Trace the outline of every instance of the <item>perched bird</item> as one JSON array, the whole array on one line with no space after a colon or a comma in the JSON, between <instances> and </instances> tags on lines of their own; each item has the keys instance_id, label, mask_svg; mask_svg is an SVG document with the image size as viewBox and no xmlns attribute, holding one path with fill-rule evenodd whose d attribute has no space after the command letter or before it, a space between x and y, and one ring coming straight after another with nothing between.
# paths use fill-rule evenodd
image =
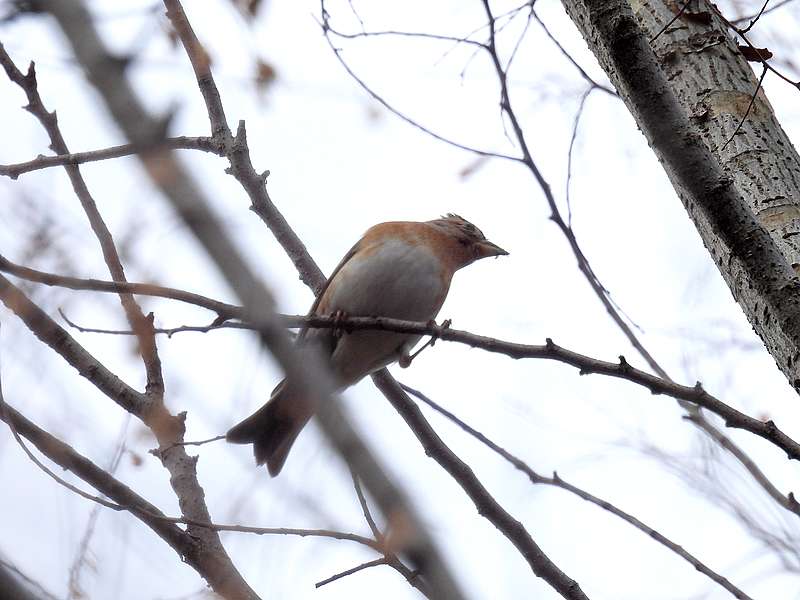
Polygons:
<instances>
[{"instance_id":1,"label":"perched bird","mask_svg":"<svg viewBox=\"0 0 800 600\"><path fill-rule=\"evenodd\" d=\"M479 229L458 215L449 214L442 218L425 222L387 222L372 226L338 264L308 314L315 315L377 316L426 322L435 318L447 295L453 275L457 270L483 258L508 254L505 250L487 240ZM342 334L331 329L308 330L303 343L320 351L326 357L340 390L353 385L367 375L403 358L408 360L409 352L422 336L385 331L361 330ZM268 402L255 413L228 431L226 438L231 443L253 443L257 464L266 463L270 474L275 477L280 471L296 438L315 411L312 403L293 391L292 382L284 379L273 391Z\"/></svg>"}]
</instances>

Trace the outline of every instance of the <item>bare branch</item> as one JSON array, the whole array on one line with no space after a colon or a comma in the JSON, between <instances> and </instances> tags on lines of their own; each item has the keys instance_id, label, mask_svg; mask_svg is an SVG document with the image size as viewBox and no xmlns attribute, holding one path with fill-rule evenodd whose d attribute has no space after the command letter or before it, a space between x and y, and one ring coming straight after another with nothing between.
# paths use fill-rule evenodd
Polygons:
<instances>
[{"instance_id":1,"label":"bare branch","mask_svg":"<svg viewBox=\"0 0 800 600\"><path fill-rule=\"evenodd\" d=\"M546 25L532 7L531 10L533 17L551 41L558 49L561 53L573 66L577 70L581 76L593 89L597 89L607 94L618 98L618 94L612 89L595 81L580 65L562 45L555 35L554 36Z\"/></svg>"},{"instance_id":2,"label":"bare branch","mask_svg":"<svg viewBox=\"0 0 800 600\"><path fill-rule=\"evenodd\" d=\"M311 529L276 527L261 527L203 522L183 517L169 517L121 483L110 474L81 455L70 446L41 429L23 416L0 397L0 420L5 421L16 436L21 435L26 437L49 459L88 483L106 496L116 501L112 502L84 492L60 478L34 457L24 444L20 442L26 453L36 465L63 486L86 499L117 511L128 511L145 523L185 557L192 555L207 561L213 553L204 551L196 539L174 526L178 524L186 524L218 532L246 533L260 535L285 535L303 537L318 537L355 542L383 554L383 549L380 543L367 537L345 532L325 529Z\"/></svg>"},{"instance_id":3,"label":"bare branch","mask_svg":"<svg viewBox=\"0 0 800 600\"><path fill-rule=\"evenodd\" d=\"M48 315L32 302L20 290L4 277L0 275L0 300L25 323L32 333L59 354L72 366L104 394L127 411L135 415L147 423L153 417L147 413L150 405L145 396L118 378L74 340L66 331L55 323ZM163 423L157 430L163 430ZM156 421L161 422L160 417Z\"/></svg>"},{"instance_id":4,"label":"bare branch","mask_svg":"<svg viewBox=\"0 0 800 600\"><path fill-rule=\"evenodd\" d=\"M195 332L206 333L220 329L242 329L251 330L255 329L254 325L233 321L218 322L221 320L216 318L215 321L207 325L201 326L190 326L186 325L170 328L153 327L154 334L166 334L169 339L177 333L190 332ZM88 327L77 324L67 316L63 310L59 308L58 311L60 315L70 327L84 333L95 333L109 335L134 335L133 331L128 329L124 330Z\"/></svg>"},{"instance_id":5,"label":"bare branch","mask_svg":"<svg viewBox=\"0 0 800 600\"><path fill-rule=\"evenodd\" d=\"M4 277L0 275L0 300L23 320L28 328L42 341L58 353L109 398L139 418L152 429L161 447L182 439L184 431L183 417L173 417L160 402L152 402L150 398L128 386L84 349L65 331ZM215 572L199 571L218 591L225 590L224 597L249 599L257 597L238 573L222 547L216 534L206 528L199 530L191 523L187 533L202 541L203 553L214 554L213 558L197 564L205 568L214 568ZM176 448L161 457L162 463L170 473L170 482L189 518L200 523L207 523L211 521L196 474L196 460L189 457L183 448Z\"/></svg>"},{"instance_id":6,"label":"bare branch","mask_svg":"<svg viewBox=\"0 0 800 600\"><path fill-rule=\"evenodd\" d=\"M64 287L69 289L95 291L109 293L129 293L171 299L202 307L217 313L219 320L238 319L243 317L244 313L241 307L182 290L152 284L124 282L119 282L71 277L40 271L15 264L4 257L0 255L0 271L9 273L21 278L50 286Z\"/></svg>"},{"instance_id":7,"label":"bare branch","mask_svg":"<svg viewBox=\"0 0 800 600\"><path fill-rule=\"evenodd\" d=\"M119 298L127 318L138 339L138 349L145 367L147 379L146 393L152 397L154 402L163 402L164 383L160 360L152 330L152 322L144 314L134 298L130 294L120 293ZM111 233L101 215L77 164L64 164L65 170L101 248L105 262L113 280L122 282L126 281L126 276ZM24 108L38 119L46 131L50 139L50 147L59 155L69 154L69 150L60 130L55 112L47 111L39 94L34 64L32 62L24 75L14 64L0 43L0 62L10 80L17 84L26 94L29 103Z\"/></svg>"},{"instance_id":8,"label":"bare branch","mask_svg":"<svg viewBox=\"0 0 800 600\"><path fill-rule=\"evenodd\" d=\"M196 441L184 441L175 443L162 449L156 449L149 451L154 455L158 456L167 452L177 446L200 446L226 439L224 435L220 435L208 439Z\"/></svg>"},{"instance_id":9,"label":"bare branch","mask_svg":"<svg viewBox=\"0 0 800 600\"><path fill-rule=\"evenodd\" d=\"M91 151L50 156L40 155L36 158L25 162L0 166L0 174L15 180L22 174L53 167L69 165L76 165L128 156L139 153L155 150L159 148L199 150L216 154L220 154L220 149L211 137L191 137L181 136L169 138L154 142L150 147L137 147L132 144L125 144Z\"/></svg>"},{"instance_id":10,"label":"bare branch","mask_svg":"<svg viewBox=\"0 0 800 600\"><path fill-rule=\"evenodd\" d=\"M351 475L358 500L367 523L374 537L377 542L383 544L383 535L377 526L372 515L362 489L362 487L355 472L351 470Z\"/></svg>"},{"instance_id":11,"label":"bare branch","mask_svg":"<svg viewBox=\"0 0 800 600\"><path fill-rule=\"evenodd\" d=\"M141 159L149 175L204 247L247 308L248 316L260 324L259 337L263 345L269 348L291 379L297 380L309 399L320 405L319 421L328 440L355 468L386 514L402 514L413 533L413 546L407 551L417 565L425 565L425 573L439 596L446 599L463 597L432 541L404 494L395 486L346 421L337 403L328 401L334 384L317 359L298 361L295 349L273 315L273 300L268 291L253 273L211 211L203 191L169 152L159 152L157 166L152 155L143 155ZM55 18L109 111L130 141L137 143L158 128L158 123L145 110L126 79L123 66L113 60L95 28L90 15L81 0L44 0L43 5ZM172 15L183 15L182 5L176 0L164 0ZM187 28L175 27L183 43L187 44ZM171 175L168 182L158 176L165 168ZM258 176L259 186L263 189L263 177Z\"/></svg>"},{"instance_id":12,"label":"bare branch","mask_svg":"<svg viewBox=\"0 0 800 600\"><path fill-rule=\"evenodd\" d=\"M759 92L762 87L764 79L768 71L767 63L763 61L763 67L761 76L759 78L758 83L745 112L734 131L729 138L723 145L720 151L724 150L740 130L750 114L751 111Z\"/></svg>"},{"instance_id":13,"label":"bare branch","mask_svg":"<svg viewBox=\"0 0 800 600\"><path fill-rule=\"evenodd\" d=\"M351 317L336 319L325 316L281 316L282 325L289 327L316 327L329 328L342 325L347 330L370 329L429 335L447 341L454 341L515 358L544 358L569 364L579 369L582 374L594 373L624 379L646 388L655 394L663 394L707 409L723 418L728 427L743 429L767 440L784 450L789 458L800 459L800 445L784 433L771 421L764 422L754 419L727 405L705 391L699 383L692 387L680 385L665 377L660 377L632 367L622 356L619 363L602 361L573 352L557 345L549 338L544 345L530 345L504 341L447 327L378 317ZM29 279L61 285L65 282L80 289L95 289L103 291L115 291L115 286L123 286L139 293L153 292L157 295L189 302L207 307L217 302L182 290L142 284L120 284L93 280L90 287L86 280L56 276L19 267L0 257L0 269L27 275ZM245 312L239 307L226 305L225 314L242 316ZM213 324L206 329L185 327L163 331L194 330L206 330L215 328ZM247 324L236 325L247 329ZM248 326L259 329L258 324Z\"/></svg>"},{"instance_id":14,"label":"bare branch","mask_svg":"<svg viewBox=\"0 0 800 600\"><path fill-rule=\"evenodd\" d=\"M230 165L227 172L237 179L249 196L252 209L270 229L297 269L301 278L315 293L319 292L326 278L310 258L306 247L271 201L265 185L269 172L257 173L250 159L244 120L239 122L237 133L234 138L226 121L223 105L211 71L208 57L201 43L197 38L179 2L165 1L167 14L188 56L197 80L198 86L206 104L213 137L222 147Z\"/></svg>"},{"instance_id":15,"label":"bare branch","mask_svg":"<svg viewBox=\"0 0 800 600\"><path fill-rule=\"evenodd\" d=\"M422 32L413 32L392 30L372 31L363 31L355 33L347 33L339 31L329 27L329 32L342 39L353 39L375 37L405 37L430 40L451 42L457 44L461 44L473 46L482 49L485 45L472 39Z\"/></svg>"},{"instance_id":16,"label":"bare branch","mask_svg":"<svg viewBox=\"0 0 800 600\"><path fill-rule=\"evenodd\" d=\"M770 0L765 0L764 3L758 13L754 15L750 22L746 27L741 30L742 33L747 33L758 21L765 12Z\"/></svg>"},{"instance_id":17,"label":"bare branch","mask_svg":"<svg viewBox=\"0 0 800 600\"><path fill-rule=\"evenodd\" d=\"M449 145L481 156L504 159L519 162L520 158L509 155L484 150L457 142L437 133L401 112L393 106L358 77L341 55L341 50L335 46L329 34L340 35L337 31L331 28L328 14L324 6L324 0L322 0L322 20L320 25L327 41L338 61L356 83L375 100L397 117L430 136Z\"/></svg>"},{"instance_id":18,"label":"bare branch","mask_svg":"<svg viewBox=\"0 0 800 600\"><path fill-rule=\"evenodd\" d=\"M102 506L101 504L95 504L90 513L78 548L69 570L68 590L70 599L78 600L87 596L82 588L80 581L83 568L89 564L88 556L92 537L95 530ZM107 468L109 475L114 476L126 450L126 438L131 416L128 412L118 436L117 446ZM13 429L13 425L9 423L9 427ZM21 443L20 439L16 440Z\"/></svg>"},{"instance_id":19,"label":"bare branch","mask_svg":"<svg viewBox=\"0 0 800 600\"><path fill-rule=\"evenodd\" d=\"M582 374L594 373L624 379L646 388L655 394L663 394L707 409L723 418L728 427L743 429L767 440L784 450L789 458L800 459L800 445L784 433L771 421L761 422L729 406L706 392L699 383L692 387L680 385L665 377L660 377L632 367L622 356L618 364L591 358L558 346L549 338L544 345L531 345L505 341L442 326L378 317L351 317L335 319L327 316L296 316L278 315L283 326L296 328L309 327L330 328L343 325L346 330L373 329L434 336L439 339L458 342L514 358L544 358L569 364L579 369ZM94 289L100 291L115 291L118 286L137 293L148 294L189 302L209 308L218 302L181 290L145 284L119 283L61 277L20 267L0 257L0 269L27 275L28 279L80 289ZM224 308L217 306L219 315L241 316L245 314L242 308L224 304ZM219 327L213 324L205 327L183 327L161 330L167 333L179 331L208 331ZM237 328L260 329L258 324L236 323ZM705 419L701 416L693 416L694 422L702 426ZM124 331L94 330L109 333L133 333Z\"/></svg>"},{"instance_id":20,"label":"bare branch","mask_svg":"<svg viewBox=\"0 0 800 600\"><path fill-rule=\"evenodd\" d=\"M770 13L794 1L795 0L782 0L765 10L766 6L766 1L762 9L757 13L751 14L747 16L741 17L732 21L735 24L739 24L749 20L753 22L744 30L747 31L754 25L756 20L762 16Z\"/></svg>"},{"instance_id":21,"label":"bare branch","mask_svg":"<svg viewBox=\"0 0 800 600\"><path fill-rule=\"evenodd\" d=\"M767 233L753 221L752 215L738 214L733 218L737 224L729 229L718 206L738 206L737 187L731 185L729 177L720 175L714 159L705 152L707 144L694 133L677 105L674 95L663 93L671 87L665 83L666 77L648 42L654 32L662 27L652 28L649 35L641 30L626 3L588 2L577 4L564 0L564 4L573 21L577 23L593 51L602 53L613 46L615 64L625 65L624 70L612 70L615 87L629 95L628 86L637 95L639 106L647 106L646 125L640 119L640 126L652 143L657 155L674 166L676 183L692 197L687 204L703 209L690 211L691 215L708 214L713 231L752 231L757 232L745 241L732 240L735 246L742 244L759 251L746 253L734 252L731 256L741 256L728 269L737 272L735 285L751 289L762 289L782 280L783 258L776 253ZM696 425L744 466L767 493L786 509L799 515L798 506L792 497L781 494L749 456L706 419L697 408L682 404L689 414L688 420ZM795 291L790 285L777 291L775 300L758 303L759 316L767 309L774 315L794 306ZM628 327L618 322L622 329L656 373L667 380L667 374L643 348ZM605 30L597 16L601 13L615 15L613 32ZM798 320L787 315L769 319L770 324L790 324ZM775 272L767 272L756 264L773 265ZM685 66L677 71L693 72L693 67ZM762 334L762 339L769 340L772 334ZM783 367L787 362L781 359L776 361ZM628 46L619 45L620 40L625 40Z\"/></svg>"},{"instance_id":22,"label":"bare branch","mask_svg":"<svg viewBox=\"0 0 800 600\"><path fill-rule=\"evenodd\" d=\"M535 542L522 524L511 516L491 495L477 478L471 468L452 452L436 433L424 417L419 409L395 380L385 375L385 370L372 375L373 381L407 423L424 448L427 455L431 457L445 469L461 487L474 503L479 514L491 522L518 550L528 563L535 575L542 578L565 598L572 600L585 600L587 597L576 582L570 578L553 563Z\"/></svg>"},{"instance_id":23,"label":"bare branch","mask_svg":"<svg viewBox=\"0 0 800 600\"><path fill-rule=\"evenodd\" d=\"M586 102L589 96L595 88L591 85L581 96L578 108L575 114L567 157L567 171L565 189L565 196L567 211L567 225L572 230L572 211L570 195L571 180L572 176L573 154L574 146L577 139L578 129L584 110Z\"/></svg>"},{"instance_id":24,"label":"bare branch","mask_svg":"<svg viewBox=\"0 0 800 600\"><path fill-rule=\"evenodd\" d=\"M543 484L561 488L611 513L629 523L688 562L697 570L710 578L728 591L736 598L742 600L752 600L748 595L734 585L726 578L715 572L683 548L632 515L623 511L608 501L597 497L565 481L555 471L551 477L539 475L523 461L500 446L419 391L400 383L402 388L444 416L464 431L491 449L519 470L526 474L533 484Z\"/></svg>"},{"instance_id":25,"label":"bare branch","mask_svg":"<svg viewBox=\"0 0 800 600\"><path fill-rule=\"evenodd\" d=\"M559 211L550 187L541 174L533 161L523 158L523 162L528 166L541 188L551 210L551 217L566 238L578 262L579 268L612 319L633 346L656 374L665 379L669 379L668 375L646 348L623 317L623 313L612 299L609 292L597 277L578 243L570 224L565 223ZM681 405L688 413L687 419L724 448L742 465L773 499L786 509L800 515L799 507L792 497L780 493L749 456L731 440L705 418L698 408L692 404L682 403ZM506 87L505 74L494 47L489 46L488 51L491 55L502 88ZM332 49L339 60L358 84L374 97L375 93L347 67L338 51L331 43ZM487 13L491 37L496 33L494 26L503 15L493 17L488 3L483 2ZM516 120L513 108L508 100L507 89L504 95L507 102L505 109L512 123ZM432 135L429 131L404 115L397 115L423 131ZM322 1L322 15L323 23L330 19ZM519 142L524 151L527 147L525 138L520 138ZM525 7L528 3L512 10L517 11ZM384 103L390 110L394 110L388 104ZM521 134L521 128L514 128ZM572 63L581 71L579 65Z\"/></svg>"},{"instance_id":26,"label":"bare branch","mask_svg":"<svg viewBox=\"0 0 800 600\"><path fill-rule=\"evenodd\" d=\"M768 61L769 56L764 56L762 50L753 45L746 34L752 25L744 29L738 27L726 18L716 6L712 4L711 7L714 11L725 24L727 26L734 30L739 37L744 41L746 45L756 57L760 57L760 61L765 70L771 71L781 79L800 90L800 81L794 81L772 66Z\"/></svg>"},{"instance_id":27,"label":"bare branch","mask_svg":"<svg viewBox=\"0 0 800 600\"><path fill-rule=\"evenodd\" d=\"M425 596L429 598L433 598L428 585L421 577L419 572L409 568L391 551L391 547L387 542L386 537L379 529L373 517L361 485L356 474L351 470L351 474L355 491L360 505L366 521L376 541L382 549L383 555L383 563L393 568L405 578L408 582Z\"/></svg>"},{"instance_id":28,"label":"bare branch","mask_svg":"<svg viewBox=\"0 0 800 600\"><path fill-rule=\"evenodd\" d=\"M315 588L319 588L325 585L347 576L374 566L377 566L386 564L386 559L382 557L377 559L363 563L355 567L346 570L330 577L315 584Z\"/></svg>"},{"instance_id":29,"label":"bare branch","mask_svg":"<svg viewBox=\"0 0 800 600\"><path fill-rule=\"evenodd\" d=\"M208 548L195 536L183 531L161 513L157 507L151 504L96 465L76 452L69 446L38 427L3 401L0 419L13 424L13 429L28 439L46 456L61 467L74 473L115 502L119 509L128 510L149 527L176 551L182 559L195 568L221 596L228 599L257 600L257 595L251 590L246 594L230 580L227 567L220 559L219 554ZM93 501L99 501L92 496Z\"/></svg>"}]
</instances>

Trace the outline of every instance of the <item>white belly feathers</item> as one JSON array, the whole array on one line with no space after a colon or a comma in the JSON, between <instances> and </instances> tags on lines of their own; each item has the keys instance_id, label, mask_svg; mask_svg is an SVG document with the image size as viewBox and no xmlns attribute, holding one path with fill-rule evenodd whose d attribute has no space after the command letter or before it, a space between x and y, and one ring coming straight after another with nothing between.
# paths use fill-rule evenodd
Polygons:
<instances>
[{"instance_id":1,"label":"white belly feathers","mask_svg":"<svg viewBox=\"0 0 800 600\"><path fill-rule=\"evenodd\" d=\"M365 257L357 254L341 267L335 278L344 277L348 285L336 286L332 293L327 307L330 312L341 310L349 316L379 316L418 321L428 321L437 315L449 287L449 280L445 280L440 264L425 245L411 245L401 240L392 240L383 243ZM358 331L343 334L332 355L332 367L344 385L349 385L398 359L403 350L409 350L419 340L419 336L380 331Z\"/></svg>"},{"instance_id":2,"label":"white belly feathers","mask_svg":"<svg viewBox=\"0 0 800 600\"><path fill-rule=\"evenodd\" d=\"M357 254L342 267L336 278L344 277L348 286L336 286L329 303L330 311L341 310L352 316L383 316L411 320L426 321L434 317L440 308L446 291L443 287L443 278L440 263L424 245L413 246L401 240L391 240L382 244L366 257Z\"/></svg>"}]
</instances>

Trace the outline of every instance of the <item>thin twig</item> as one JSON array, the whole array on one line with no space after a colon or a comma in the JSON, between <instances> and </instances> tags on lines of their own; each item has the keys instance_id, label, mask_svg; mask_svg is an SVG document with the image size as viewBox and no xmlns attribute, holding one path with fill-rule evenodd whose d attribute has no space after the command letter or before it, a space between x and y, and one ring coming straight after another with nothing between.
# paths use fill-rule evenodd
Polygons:
<instances>
[{"instance_id":1,"label":"thin twig","mask_svg":"<svg viewBox=\"0 0 800 600\"><path fill-rule=\"evenodd\" d=\"M355 472L351 469L350 471L355 491L365 519L376 541L381 544L385 543L383 534L376 524L371 512L359 480Z\"/></svg>"},{"instance_id":2,"label":"thin twig","mask_svg":"<svg viewBox=\"0 0 800 600\"><path fill-rule=\"evenodd\" d=\"M720 152L724 151L727 146L734 138L745 122L751 111L759 92L762 87L763 81L768 71L768 67L765 61L763 65L762 73L758 81L755 91L752 95L747 108L745 112L734 131L720 149Z\"/></svg>"},{"instance_id":3,"label":"thin twig","mask_svg":"<svg viewBox=\"0 0 800 600\"><path fill-rule=\"evenodd\" d=\"M225 435L220 435L208 439L196 441L187 441L177 442L166 447L157 449L151 450L151 454L158 456L163 454L175 447L196 446L200 446L204 445L225 439Z\"/></svg>"},{"instance_id":4,"label":"thin twig","mask_svg":"<svg viewBox=\"0 0 800 600\"><path fill-rule=\"evenodd\" d=\"M493 524L517 549L527 562L534 574L542 578L561 595L567 600L588 600L576 581L572 579L557 566L536 543L523 525L504 509L486 489L469 466L456 455L441 439L414 403L395 380L385 376L383 371L372 375L373 381L384 394L392 405L406 422L425 450L426 454L435 460L458 483L474 504L479 514Z\"/></svg>"},{"instance_id":5,"label":"thin twig","mask_svg":"<svg viewBox=\"0 0 800 600\"><path fill-rule=\"evenodd\" d=\"M373 517L359 480L355 472L351 468L350 471L357 497L366 521L373 535L376 542L380 547L383 554L383 560L385 564L393 568L399 573L414 587L421 593L428 598L432 598L431 592L427 583L420 575L418 571L413 570L407 567L397 556L386 542L386 537L379 529Z\"/></svg>"},{"instance_id":6,"label":"thin twig","mask_svg":"<svg viewBox=\"0 0 800 600\"><path fill-rule=\"evenodd\" d=\"M557 47L560 52L573 66L577 70L581 76L589 85L619 99L619 95L612 89L596 81L587 73L567 50L563 46L555 35L553 35L547 26L534 10L532 15L536 21L543 30L552 43Z\"/></svg>"},{"instance_id":7,"label":"thin twig","mask_svg":"<svg viewBox=\"0 0 800 600\"><path fill-rule=\"evenodd\" d=\"M675 14L673 18L671 19L650 39L649 43L652 45L666 30L682 16L691 1L692 0L685 0L679 11Z\"/></svg>"},{"instance_id":8,"label":"thin twig","mask_svg":"<svg viewBox=\"0 0 800 600\"><path fill-rule=\"evenodd\" d=\"M50 286L64 287L70 289L102 292L107 293L129 293L171 299L202 307L217 313L220 320L239 319L245 316L241 307L216 300L197 294L173 288L151 284L142 283L120 282L64 276L28 268L14 263L0 255L0 271L8 273L20 278Z\"/></svg>"},{"instance_id":9,"label":"thin twig","mask_svg":"<svg viewBox=\"0 0 800 600\"><path fill-rule=\"evenodd\" d=\"M482 156L505 159L519 162L520 158L504 154L482 150L482 149L466 145L439 134L406 115L397 109L371 88L358 76L341 56L341 50L334 45L329 33L338 36L339 32L331 28L327 14L323 7L322 19L320 26L330 47L340 64L350 76L364 91L385 108L402 120L432 137L454 147Z\"/></svg>"},{"instance_id":10,"label":"thin twig","mask_svg":"<svg viewBox=\"0 0 800 600\"><path fill-rule=\"evenodd\" d=\"M800 459L800 445L776 427L772 421L763 422L752 418L729 406L707 393L699 383L692 387L679 385L667 377L654 375L632 367L622 356L619 363L601 361L579 354L558 346L549 338L544 345L532 345L510 342L428 323L422 323L379 317L355 317L335 318L328 316L302 316L278 315L279 319L284 326L293 328L312 327L330 328L343 326L347 330L370 329L427 335L447 341L453 341L516 358L543 358L560 361L578 368L582 374L595 373L624 379L645 387L653 393L663 394L707 409L722 417L728 427L744 429L771 442L785 451L791 459ZM200 299L207 306L210 299L172 288L154 286L156 295L187 301ZM113 282L93 281L91 287L105 291L114 291L114 286L135 287L141 284L117 284ZM79 286L85 290L85 280L64 277L71 286ZM242 314L239 307L228 305L229 314ZM259 329L258 324L250 324L252 328ZM3 262L0 256L0 269L3 269ZM37 278L41 279L42 272L37 272Z\"/></svg>"},{"instance_id":11,"label":"thin twig","mask_svg":"<svg viewBox=\"0 0 800 600\"><path fill-rule=\"evenodd\" d=\"M122 511L126 509L117 503L111 502L101 497L90 494L68 482L56 474L39 460L26 445L19 434L7 404L2 396L2 392L0 389L0 419L6 422L15 440L26 455L37 467L60 485L79 496L110 509L117 511Z\"/></svg>"},{"instance_id":12,"label":"thin twig","mask_svg":"<svg viewBox=\"0 0 800 600\"><path fill-rule=\"evenodd\" d=\"M747 27L741 30L741 33L747 33L754 26L764 13L770 0L765 0L764 3L759 11L750 22Z\"/></svg>"},{"instance_id":13,"label":"thin twig","mask_svg":"<svg viewBox=\"0 0 800 600\"><path fill-rule=\"evenodd\" d=\"M581 96L577 110L574 118L567 158L567 171L565 189L565 196L567 211L567 226L572 230L572 210L570 193L573 159L573 152L577 136L579 123L584 110L585 104L590 94L597 88L591 85Z\"/></svg>"},{"instance_id":14,"label":"thin twig","mask_svg":"<svg viewBox=\"0 0 800 600\"><path fill-rule=\"evenodd\" d=\"M750 49L755 56L759 57L762 64L765 68L772 72L780 78L794 87L800 90L800 81L794 81L770 64L766 57L763 56L760 49L753 45L746 34L746 29L742 29L726 18L715 4L710 4L711 8L724 24L733 30L745 43Z\"/></svg>"},{"instance_id":15,"label":"thin twig","mask_svg":"<svg viewBox=\"0 0 800 600\"><path fill-rule=\"evenodd\" d=\"M82 569L87 563L86 555L89 551L90 542L96 527L102 505L96 503L91 511L75 557L69 570L68 590L70 599L79 599L85 597L85 592L81 589L80 580ZM126 449L126 436L131 416L128 412L118 436L117 446L108 466L107 470L110 475L115 475Z\"/></svg>"},{"instance_id":16,"label":"thin twig","mask_svg":"<svg viewBox=\"0 0 800 600\"><path fill-rule=\"evenodd\" d=\"M796 0L781 0L768 9L765 10L767 2L765 4L759 12L746 16L741 17L732 21L735 25L749 20L753 20L762 16L770 13ZM749 30L750 26L746 29Z\"/></svg>"},{"instance_id":17,"label":"thin twig","mask_svg":"<svg viewBox=\"0 0 800 600\"><path fill-rule=\"evenodd\" d=\"M225 321L221 323L219 319L215 319L211 324L200 326L191 326L187 325L170 328L166 328L154 327L154 334L165 334L169 338L178 333L189 332L195 332L206 333L221 329L235 329L254 330L254 325L235 321ZM69 326L83 333L93 333L109 335L133 335L136 333L129 329L114 329L87 327L78 324L68 317L60 307L58 311L60 315Z\"/></svg>"},{"instance_id":18,"label":"thin twig","mask_svg":"<svg viewBox=\"0 0 800 600\"><path fill-rule=\"evenodd\" d=\"M0 420L5 421L15 436L24 435L47 457L117 502L112 502L83 491L56 475L32 454L23 441L18 441L34 464L59 484L81 497L113 510L130 512L152 526L154 522L166 525L186 524L217 532L249 533L259 535L287 535L303 537L320 537L355 542L382 553L382 549L377 542L365 536L332 530L273 527L259 527L198 521L190 518L166 516L108 473L75 451L72 447L36 426L0 398ZM163 537L163 527L153 527ZM191 540L190 536L176 528L179 533Z\"/></svg>"},{"instance_id":19,"label":"thin twig","mask_svg":"<svg viewBox=\"0 0 800 600\"><path fill-rule=\"evenodd\" d=\"M372 567L386 564L386 559L382 557L381 558L375 559L338 573L324 580L320 581L315 584L315 588L319 588L325 585L347 576Z\"/></svg>"},{"instance_id":20,"label":"thin twig","mask_svg":"<svg viewBox=\"0 0 800 600\"><path fill-rule=\"evenodd\" d=\"M180 4L166 0L167 16L175 30L190 60L200 92L206 105L213 137L222 147L231 167L226 171L236 178L249 197L252 211L267 225L294 265L303 281L317 294L326 279L314 261L308 260L309 254L304 244L272 202L266 187L266 182L269 172L258 173L254 168L250 157L244 120L238 123L236 137L232 135L226 119L223 104L210 67L210 62L187 17Z\"/></svg>"},{"instance_id":21,"label":"thin twig","mask_svg":"<svg viewBox=\"0 0 800 600\"><path fill-rule=\"evenodd\" d=\"M463 430L502 457L516 468L526 474L532 483L548 485L563 489L605 510L626 521L690 563L695 569L704 574L727 590L738 600L752 600L749 596L735 586L727 579L714 571L679 545L632 515L620 509L606 500L597 497L567 482L554 472L552 477L543 476L534 471L529 465L494 442L482 433L468 425L452 413L421 392L400 382L402 388L444 416Z\"/></svg>"},{"instance_id":22,"label":"thin twig","mask_svg":"<svg viewBox=\"0 0 800 600\"><path fill-rule=\"evenodd\" d=\"M354 39L376 37L405 37L452 42L458 44L464 44L480 48L484 47L482 43L466 38L422 32L413 32L394 30L364 31L353 33L344 33L330 28L331 33L342 39Z\"/></svg>"},{"instance_id":23,"label":"thin twig","mask_svg":"<svg viewBox=\"0 0 800 600\"><path fill-rule=\"evenodd\" d=\"M177 137L166 138L149 147L137 147L132 144L126 144L90 151L49 156L40 155L36 158L25 162L0 166L0 174L16 180L20 175L34 171L53 167L69 165L76 165L128 156L158 149L188 149L220 154L220 149L211 137L191 137L181 136Z\"/></svg>"},{"instance_id":24,"label":"thin twig","mask_svg":"<svg viewBox=\"0 0 800 600\"><path fill-rule=\"evenodd\" d=\"M147 379L146 390L149 399L155 403L163 403L164 380L151 320L147 318L133 296L127 293L120 293L119 298L129 324L136 333L138 342L138 350L144 364ZM27 73L23 74L16 66L0 43L0 63L10 80L17 84L25 92L28 102L25 109L39 120L49 137L51 149L60 155L70 154L68 147L59 127L56 114L46 109L40 96L34 63L30 63ZM125 282L126 278L123 266L112 235L100 213L77 164L67 163L63 165L76 195L86 215L92 230L99 243L104 260L111 276L114 281ZM146 147L163 139L163 133L157 137L147 139L148 143L137 144L140 147Z\"/></svg>"}]
</instances>

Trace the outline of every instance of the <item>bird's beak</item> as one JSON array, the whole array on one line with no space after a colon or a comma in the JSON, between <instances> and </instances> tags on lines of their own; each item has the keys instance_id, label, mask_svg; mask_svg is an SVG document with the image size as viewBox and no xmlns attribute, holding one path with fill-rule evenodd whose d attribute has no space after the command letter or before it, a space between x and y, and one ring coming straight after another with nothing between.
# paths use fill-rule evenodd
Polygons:
<instances>
[{"instance_id":1,"label":"bird's beak","mask_svg":"<svg viewBox=\"0 0 800 600\"><path fill-rule=\"evenodd\" d=\"M477 244L478 246L480 255L482 258L487 257L494 257L502 255L508 255L509 253L505 250L493 243L487 240L483 240Z\"/></svg>"}]
</instances>

